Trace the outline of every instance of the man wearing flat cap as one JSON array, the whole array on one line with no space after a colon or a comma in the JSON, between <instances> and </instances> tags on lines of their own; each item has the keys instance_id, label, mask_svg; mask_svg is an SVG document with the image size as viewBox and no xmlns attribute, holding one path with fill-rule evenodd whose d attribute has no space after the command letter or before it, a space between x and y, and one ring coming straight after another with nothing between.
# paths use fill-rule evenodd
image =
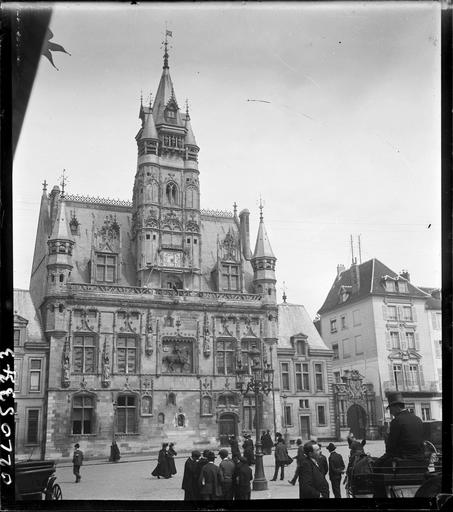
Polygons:
<instances>
[{"instance_id":1,"label":"man wearing flat cap","mask_svg":"<svg viewBox=\"0 0 453 512\"><path fill-rule=\"evenodd\" d=\"M388 408L394 419L390 422L390 428L388 437L386 441L386 452L377 462L378 466L391 468L393 459L398 458L398 467L404 468L413 467L419 467L424 465L423 428L423 423L421 419L405 408L404 400L400 392L392 392L387 394L388 402Z\"/></svg>"},{"instance_id":2,"label":"man wearing flat cap","mask_svg":"<svg viewBox=\"0 0 453 512\"><path fill-rule=\"evenodd\" d=\"M342 456L336 452L336 446L331 442L327 447L327 449L330 453L328 465L329 469L329 477L331 484L333 493L335 498L341 498L341 491L340 486L342 474L345 470L345 465Z\"/></svg>"}]
</instances>

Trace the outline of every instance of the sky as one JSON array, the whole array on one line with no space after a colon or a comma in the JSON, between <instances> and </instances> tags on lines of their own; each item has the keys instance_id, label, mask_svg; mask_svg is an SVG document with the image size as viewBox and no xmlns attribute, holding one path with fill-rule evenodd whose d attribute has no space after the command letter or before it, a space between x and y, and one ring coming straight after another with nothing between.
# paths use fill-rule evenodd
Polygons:
<instances>
[{"instance_id":1,"label":"sky","mask_svg":"<svg viewBox=\"0 0 453 512\"><path fill-rule=\"evenodd\" d=\"M171 31L169 65L176 96L181 109L188 99L193 130L199 147L201 208L231 210L234 202L250 210L251 245L253 250L259 219L259 197L264 201L264 221L277 261L277 290L280 298L285 287L288 302L303 304L313 318L335 280L337 264L351 265L350 235L354 236L354 255L359 258L357 241L360 234L362 262L376 257L397 273L407 268L415 285L441 287L440 54L440 5L436 2L290 3L87 4L56 3L50 26L56 41L72 55L54 53L55 70L43 56L37 73L14 162L13 179L14 287L28 289L43 181L53 188L66 168L66 193L131 200L136 166L136 135L141 124L138 118L141 90L146 104L150 93L155 95L162 71L165 27Z\"/></svg>"}]
</instances>

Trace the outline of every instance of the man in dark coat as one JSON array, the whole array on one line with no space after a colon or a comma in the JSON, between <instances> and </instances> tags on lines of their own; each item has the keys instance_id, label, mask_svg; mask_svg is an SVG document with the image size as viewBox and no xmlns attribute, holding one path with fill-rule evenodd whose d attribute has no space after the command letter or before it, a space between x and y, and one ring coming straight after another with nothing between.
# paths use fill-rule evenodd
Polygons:
<instances>
[{"instance_id":1,"label":"man in dark coat","mask_svg":"<svg viewBox=\"0 0 453 512\"><path fill-rule=\"evenodd\" d=\"M219 469L214 463L216 457L214 452L210 451L207 455L207 463L203 465L199 478L200 495L202 500L207 501L212 501L220 499L222 495L221 477Z\"/></svg>"},{"instance_id":2,"label":"man in dark coat","mask_svg":"<svg viewBox=\"0 0 453 512\"><path fill-rule=\"evenodd\" d=\"M319 447L320 451L319 452L319 459L318 461L319 467L324 476L326 476L329 468L327 459L323 453L322 452L322 447L321 443L317 443Z\"/></svg>"},{"instance_id":3,"label":"man in dark coat","mask_svg":"<svg viewBox=\"0 0 453 512\"><path fill-rule=\"evenodd\" d=\"M329 498L329 487L326 479L319 467L319 445L313 441L308 441L304 446L305 457L301 463L299 478L299 497L304 499L307 498Z\"/></svg>"},{"instance_id":4,"label":"man in dark coat","mask_svg":"<svg viewBox=\"0 0 453 512\"><path fill-rule=\"evenodd\" d=\"M235 463L228 457L228 450L226 449L219 450L219 455L222 459L219 465L219 469L221 477L223 494L222 499L227 500L233 500L234 494L233 484L233 480L234 474L236 467Z\"/></svg>"},{"instance_id":5,"label":"man in dark coat","mask_svg":"<svg viewBox=\"0 0 453 512\"><path fill-rule=\"evenodd\" d=\"M167 451L168 447L168 443L163 443L161 449L158 454L158 462L156 468L152 471L151 476L157 476L159 480L161 476L167 479L171 477L171 473Z\"/></svg>"},{"instance_id":6,"label":"man in dark coat","mask_svg":"<svg viewBox=\"0 0 453 512\"><path fill-rule=\"evenodd\" d=\"M238 441L234 435L231 435L229 439L229 443L231 447L231 452L232 458L235 463L238 461L241 456L241 453L239 448Z\"/></svg>"},{"instance_id":7,"label":"man in dark coat","mask_svg":"<svg viewBox=\"0 0 453 512\"><path fill-rule=\"evenodd\" d=\"M238 464L236 468L234 477L237 491L236 498L238 500L250 500L251 492L251 486L250 482L252 481L253 477L252 471L245 457L240 457Z\"/></svg>"},{"instance_id":8,"label":"man in dark coat","mask_svg":"<svg viewBox=\"0 0 453 512\"><path fill-rule=\"evenodd\" d=\"M201 455L198 450L194 450L189 458L185 462L183 478L182 485L182 489L185 491L184 498L185 501L195 501L198 497L198 481L197 479L199 475L198 468L198 461Z\"/></svg>"},{"instance_id":9,"label":"man in dark coat","mask_svg":"<svg viewBox=\"0 0 453 512\"><path fill-rule=\"evenodd\" d=\"M284 480L284 467L288 464L289 456L283 438L279 438L279 440L275 449L274 455L275 461L275 466L274 475L271 481L277 481L278 471L280 467L281 470L281 475L280 480Z\"/></svg>"},{"instance_id":10,"label":"man in dark coat","mask_svg":"<svg viewBox=\"0 0 453 512\"><path fill-rule=\"evenodd\" d=\"M391 467L393 458L402 459L398 466L401 467L410 467L424 464L423 423L421 419L406 409L401 393L397 392L388 394L388 399L389 403L388 408L391 414L394 418L390 424L390 429L386 444L386 453L376 462L379 467L385 466Z\"/></svg>"},{"instance_id":11,"label":"man in dark coat","mask_svg":"<svg viewBox=\"0 0 453 512\"><path fill-rule=\"evenodd\" d=\"M292 479L287 481L294 486L299 477L300 467L302 460L304 456L302 441L299 437L296 442L298 449L296 457L297 465L295 472L295 473Z\"/></svg>"},{"instance_id":12,"label":"man in dark coat","mask_svg":"<svg viewBox=\"0 0 453 512\"><path fill-rule=\"evenodd\" d=\"M272 453L273 441L269 430L265 431L267 432L263 432L261 439L263 453L264 455L268 455Z\"/></svg>"},{"instance_id":13,"label":"man in dark coat","mask_svg":"<svg viewBox=\"0 0 453 512\"><path fill-rule=\"evenodd\" d=\"M80 471L80 467L82 466L84 457L83 453L80 449L80 445L78 443L73 447L75 448L72 461L73 463L73 472L76 478L76 479L75 483L79 483L81 479Z\"/></svg>"},{"instance_id":14,"label":"man in dark coat","mask_svg":"<svg viewBox=\"0 0 453 512\"><path fill-rule=\"evenodd\" d=\"M397 469L407 474L412 472L417 473L424 472L419 468L427 466L424 455L423 434L423 423L421 419L414 414L408 411L405 407L404 400L400 392L393 392L387 394L388 402L388 408L394 419L391 421L389 433L386 442L386 450L384 455L377 460L374 466L376 472L392 472L392 461L397 457ZM375 497L386 497L385 487L376 485Z\"/></svg>"},{"instance_id":15,"label":"man in dark coat","mask_svg":"<svg viewBox=\"0 0 453 512\"><path fill-rule=\"evenodd\" d=\"M331 484L333 493L335 498L341 498L341 491L340 487L342 475L345 470L345 465L342 456L336 452L336 447L332 442L327 446L327 450L330 452L329 461L329 477Z\"/></svg>"},{"instance_id":16,"label":"man in dark coat","mask_svg":"<svg viewBox=\"0 0 453 512\"><path fill-rule=\"evenodd\" d=\"M247 462L249 466L254 464L254 444L250 434L246 434L245 437L246 438L242 446L243 450L243 455L247 460Z\"/></svg>"}]
</instances>

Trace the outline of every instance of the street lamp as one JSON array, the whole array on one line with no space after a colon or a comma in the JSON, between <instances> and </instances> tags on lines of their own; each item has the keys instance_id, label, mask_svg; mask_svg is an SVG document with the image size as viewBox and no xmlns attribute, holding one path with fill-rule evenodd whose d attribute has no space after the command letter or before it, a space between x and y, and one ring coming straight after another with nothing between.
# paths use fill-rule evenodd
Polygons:
<instances>
[{"instance_id":1,"label":"street lamp","mask_svg":"<svg viewBox=\"0 0 453 512\"><path fill-rule=\"evenodd\" d=\"M263 463L263 456L260 432L261 428L261 412L260 407L264 394L267 396L273 387L273 373L274 371L269 363L265 363L264 368L260 362L260 352L254 345L249 353L252 359L251 374L247 374L247 382L245 381L246 373L249 373L248 368L244 368L240 360L237 361L237 367L236 371L237 377L237 388L244 397L250 393L254 393L255 399L255 427L256 431L255 454L255 473L253 483L253 490L258 491L268 489L267 481L265 477Z\"/></svg>"},{"instance_id":2,"label":"street lamp","mask_svg":"<svg viewBox=\"0 0 453 512\"><path fill-rule=\"evenodd\" d=\"M280 396L283 398L284 404L284 420L285 434L284 436L285 440L285 444L288 445L288 441L289 441L288 437L287 420L287 400L288 396L285 393Z\"/></svg>"},{"instance_id":3,"label":"street lamp","mask_svg":"<svg viewBox=\"0 0 453 512\"><path fill-rule=\"evenodd\" d=\"M113 415L112 436L112 443L110 453L109 461L111 462L115 462L120 459L119 458L119 451L116 445L115 437L116 433L116 423L117 405L117 401L116 401L112 399Z\"/></svg>"}]
</instances>

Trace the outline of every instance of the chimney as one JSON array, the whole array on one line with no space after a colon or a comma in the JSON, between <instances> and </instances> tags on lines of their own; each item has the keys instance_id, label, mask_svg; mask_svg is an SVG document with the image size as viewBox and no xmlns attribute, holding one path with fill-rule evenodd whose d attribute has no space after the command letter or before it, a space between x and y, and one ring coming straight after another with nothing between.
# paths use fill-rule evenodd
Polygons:
<instances>
[{"instance_id":1,"label":"chimney","mask_svg":"<svg viewBox=\"0 0 453 512\"><path fill-rule=\"evenodd\" d=\"M341 273L345 271L345 266L342 264L338 264L337 267L337 280L340 277Z\"/></svg>"},{"instance_id":2,"label":"chimney","mask_svg":"<svg viewBox=\"0 0 453 512\"><path fill-rule=\"evenodd\" d=\"M250 212L246 208L240 212L239 216L240 222L240 236L243 255L246 260L250 260L251 256L250 243L250 239L249 218Z\"/></svg>"},{"instance_id":3,"label":"chimney","mask_svg":"<svg viewBox=\"0 0 453 512\"><path fill-rule=\"evenodd\" d=\"M360 290L360 275L359 266L357 265L357 261L356 257L353 261L353 263L350 268L351 276L352 294L357 294Z\"/></svg>"},{"instance_id":4,"label":"chimney","mask_svg":"<svg viewBox=\"0 0 453 512\"><path fill-rule=\"evenodd\" d=\"M402 270L400 274L401 276L402 277L408 281L409 283L410 281L410 275L408 271L406 270Z\"/></svg>"},{"instance_id":5,"label":"chimney","mask_svg":"<svg viewBox=\"0 0 453 512\"><path fill-rule=\"evenodd\" d=\"M58 203L61 194L59 186L55 185L57 186L54 186L50 194L50 205L51 227L51 232L52 232L54 224L56 220L58 209Z\"/></svg>"}]
</instances>

